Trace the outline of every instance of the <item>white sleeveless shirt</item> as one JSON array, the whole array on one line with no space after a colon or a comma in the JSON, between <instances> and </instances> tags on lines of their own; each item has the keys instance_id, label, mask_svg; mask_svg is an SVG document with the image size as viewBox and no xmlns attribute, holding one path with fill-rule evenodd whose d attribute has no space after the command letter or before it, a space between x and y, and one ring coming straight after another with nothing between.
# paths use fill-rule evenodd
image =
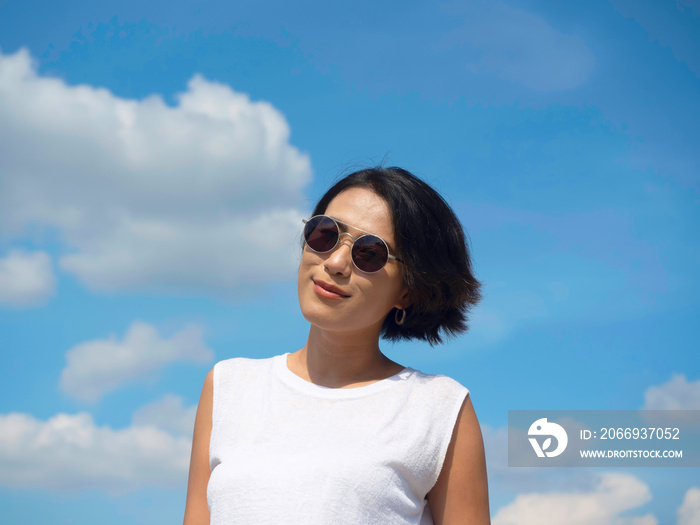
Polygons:
<instances>
[{"instance_id":1,"label":"white sleeveless shirt","mask_svg":"<svg viewBox=\"0 0 700 525\"><path fill-rule=\"evenodd\" d=\"M214 370L212 430L209 453L211 473L207 493L212 525L247 524L361 525L376 524L433 524L425 496L435 483L442 467L457 417L469 390L448 377L424 374L409 368L389 378L362 387L342 389L322 387L303 380L288 369L287 354L260 360L236 358L216 363Z\"/></svg>"}]
</instances>

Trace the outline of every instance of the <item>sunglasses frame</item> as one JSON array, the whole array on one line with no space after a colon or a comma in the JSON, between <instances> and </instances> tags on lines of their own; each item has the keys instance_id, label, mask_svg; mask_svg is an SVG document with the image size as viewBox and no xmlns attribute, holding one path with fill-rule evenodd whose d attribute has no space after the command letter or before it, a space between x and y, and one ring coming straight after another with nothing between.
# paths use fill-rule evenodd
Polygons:
<instances>
[{"instance_id":1,"label":"sunglasses frame","mask_svg":"<svg viewBox=\"0 0 700 525\"><path fill-rule=\"evenodd\" d=\"M381 237L343 222L327 215L316 215L308 219L301 219L305 225L314 219L319 218L326 218L332 220L336 225L338 232L336 243L329 250L323 251L319 251L312 248L307 242L304 227L304 240L306 245L312 251L316 253L330 253L338 247L342 235L347 235L352 239L351 252L351 260L356 269L364 273L371 274L379 272L384 268L390 259L403 263L405 262L390 253L389 245ZM352 254L352 250L356 242L362 238L370 236L380 240L386 248L387 259L381 267L374 271L367 271L362 269L356 264L355 259ZM340 225L359 231L364 234L356 238L347 231L341 231Z\"/></svg>"}]
</instances>

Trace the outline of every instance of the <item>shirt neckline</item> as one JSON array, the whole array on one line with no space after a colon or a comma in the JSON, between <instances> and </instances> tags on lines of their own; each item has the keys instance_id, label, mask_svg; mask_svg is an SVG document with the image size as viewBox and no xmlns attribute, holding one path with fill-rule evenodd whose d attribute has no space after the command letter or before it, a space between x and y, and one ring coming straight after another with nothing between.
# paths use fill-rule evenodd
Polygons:
<instances>
[{"instance_id":1,"label":"shirt neckline","mask_svg":"<svg viewBox=\"0 0 700 525\"><path fill-rule=\"evenodd\" d=\"M357 398L383 391L403 383L416 371L408 366L399 372L387 378L362 386L347 388L337 388L322 386L308 381L296 375L288 368L287 359L290 354L287 353L274 357L274 366L276 374L285 384L294 389L317 397L334 398Z\"/></svg>"}]
</instances>

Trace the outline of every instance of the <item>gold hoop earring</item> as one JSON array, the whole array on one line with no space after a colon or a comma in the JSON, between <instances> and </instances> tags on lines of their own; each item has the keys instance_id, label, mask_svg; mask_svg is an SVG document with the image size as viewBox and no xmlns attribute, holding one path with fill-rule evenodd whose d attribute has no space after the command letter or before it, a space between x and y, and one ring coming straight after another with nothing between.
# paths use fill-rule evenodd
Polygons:
<instances>
[{"instance_id":1,"label":"gold hoop earring","mask_svg":"<svg viewBox=\"0 0 700 525\"><path fill-rule=\"evenodd\" d=\"M396 312L395 313L395 323L400 326L404 324L406 316L406 312L405 309L403 309L397 308ZM399 318L399 313L401 313L401 315Z\"/></svg>"}]
</instances>

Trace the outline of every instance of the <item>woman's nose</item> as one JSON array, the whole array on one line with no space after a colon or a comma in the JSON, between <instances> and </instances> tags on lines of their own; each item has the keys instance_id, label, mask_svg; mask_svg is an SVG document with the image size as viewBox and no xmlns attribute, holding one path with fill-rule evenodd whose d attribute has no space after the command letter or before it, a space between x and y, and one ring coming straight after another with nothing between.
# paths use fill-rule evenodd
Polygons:
<instances>
[{"instance_id":1,"label":"woman's nose","mask_svg":"<svg viewBox=\"0 0 700 525\"><path fill-rule=\"evenodd\" d=\"M352 263L351 252L354 241L349 234L341 234L337 245L325 261L326 266L332 273L342 275L349 275L352 268Z\"/></svg>"}]
</instances>

